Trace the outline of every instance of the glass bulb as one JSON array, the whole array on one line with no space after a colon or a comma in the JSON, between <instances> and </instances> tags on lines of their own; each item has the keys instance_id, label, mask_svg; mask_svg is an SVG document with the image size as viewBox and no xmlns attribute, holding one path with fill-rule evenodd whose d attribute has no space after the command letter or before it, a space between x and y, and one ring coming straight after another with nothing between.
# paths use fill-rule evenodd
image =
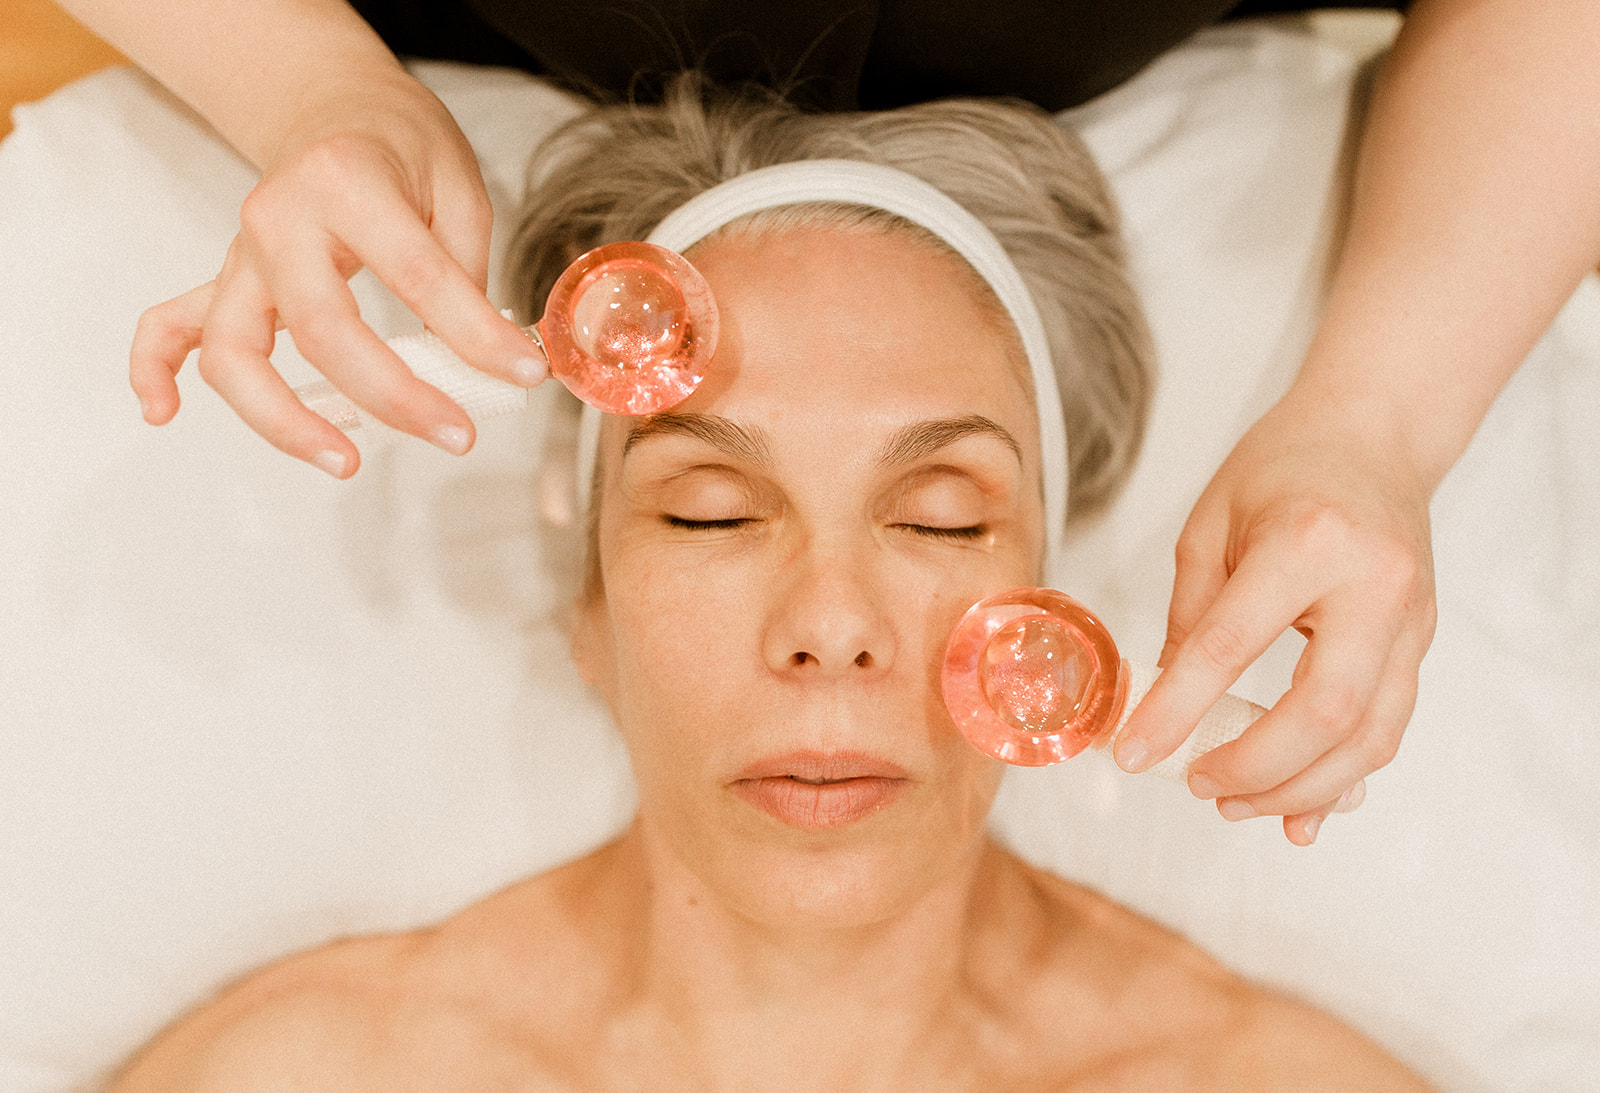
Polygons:
<instances>
[{"instance_id":1,"label":"glass bulb","mask_svg":"<svg viewBox=\"0 0 1600 1093\"><path fill-rule=\"evenodd\" d=\"M719 325L715 302L703 277L681 256L653 244L629 241L603 245L582 255L569 266L552 289L538 330L549 356L552 372L582 400L612 414L643 415L667 409L686 398L702 381L717 341Z\"/></svg>"},{"instance_id":2,"label":"glass bulb","mask_svg":"<svg viewBox=\"0 0 1600 1093\"><path fill-rule=\"evenodd\" d=\"M1034 736L1060 732L1079 709L1093 671L1092 657L1082 643L1056 618L1041 614L1018 617L1001 626L984 647L979 666L980 683L986 700L995 714L1014 728Z\"/></svg>"},{"instance_id":3,"label":"glass bulb","mask_svg":"<svg viewBox=\"0 0 1600 1093\"><path fill-rule=\"evenodd\" d=\"M942 677L943 697L955 723L976 747L992 756L1017 765L1045 765L1071 758L1115 727L1127 696L1127 673L1110 635L1097 617L1072 598L1050 589L1021 588L990 597L969 608L947 644Z\"/></svg>"}]
</instances>

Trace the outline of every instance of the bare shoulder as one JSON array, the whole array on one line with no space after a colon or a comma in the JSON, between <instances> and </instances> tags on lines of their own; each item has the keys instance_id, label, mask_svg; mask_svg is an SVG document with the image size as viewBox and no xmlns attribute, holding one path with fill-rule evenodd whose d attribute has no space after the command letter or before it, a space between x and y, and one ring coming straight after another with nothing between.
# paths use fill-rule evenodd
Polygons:
<instances>
[{"instance_id":1,"label":"bare shoulder","mask_svg":"<svg viewBox=\"0 0 1600 1093\"><path fill-rule=\"evenodd\" d=\"M585 949L563 910L574 879L571 867L515 884L429 929L343 940L279 960L242 978L172 1025L130 1061L109 1087L109 1093L252 1093L258 1090L354 1093L418 1090L560 1089L561 1051L550 1052L582 1019L585 978L594 981L594 968L575 976Z\"/></svg>"},{"instance_id":2,"label":"bare shoulder","mask_svg":"<svg viewBox=\"0 0 1600 1093\"><path fill-rule=\"evenodd\" d=\"M1211 1061L1218 1075L1236 1075L1240 1081L1233 1088L1264 1091L1292 1090L1298 1093L1340 1093L1353 1089L1402 1093L1426 1093L1433 1088L1362 1034L1312 1006L1252 987L1240 1010L1231 1035L1221 1041Z\"/></svg>"},{"instance_id":3,"label":"bare shoulder","mask_svg":"<svg viewBox=\"0 0 1600 1093\"><path fill-rule=\"evenodd\" d=\"M349 1081L398 997L423 935L406 934L342 941L289 957L249 974L170 1026L131 1060L110 1086L111 1093L203 1093L284 1088L365 1088Z\"/></svg>"},{"instance_id":4,"label":"bare shoulder","mask_svg":"<svg viewBox=\"0 0 1600 1093\"><path fill-rule=\"evenodd\" d=\"M1029 890L1032 922L1022 929L1014 922L1005 930L1014 938L1029 938L1026 964L1033 972L1007 989L1008 1021L1035 1041L1023 1047L1028 1057L1048 1061L1050 1075L1033 1074L1023 1085L1070 1090L1143 1090L1314 1091L1321 1090L1422 1091L1429 1088L1371 1042L1327 1014L1264 989L1231 972L1185 938L1091 890L1018 862L1017 880Z\"/></svg>"}]
</instances>

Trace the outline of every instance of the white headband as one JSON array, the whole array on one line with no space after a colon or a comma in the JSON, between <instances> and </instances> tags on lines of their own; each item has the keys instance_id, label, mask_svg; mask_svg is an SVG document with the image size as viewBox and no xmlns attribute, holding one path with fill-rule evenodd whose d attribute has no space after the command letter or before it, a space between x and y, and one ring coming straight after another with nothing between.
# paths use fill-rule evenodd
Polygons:
<instances>
[{"instance_id":1,"label":"white headband","mask_svg":"<svg viewBox=\"0 0 1600 1093\"><path fill-rule=\"evenodd\" d=\"M1045 332L1034 302L1021 275L993 233L971 213L929 183L898 169L859 161L826 159L788 163L751 171L696 195L660 222L647 241L681 253L721 227L754 212L791 205L832 202L882 209L927 229L948 244L990 285L1017 329L1032 373L1040 439L1047 559L1058 557L1065 524L1068 486L1067 439L1058 388ZM601 412L584 404L577 446L580 506L587 502L597 454Z\"/></svg>"}]
</instances>

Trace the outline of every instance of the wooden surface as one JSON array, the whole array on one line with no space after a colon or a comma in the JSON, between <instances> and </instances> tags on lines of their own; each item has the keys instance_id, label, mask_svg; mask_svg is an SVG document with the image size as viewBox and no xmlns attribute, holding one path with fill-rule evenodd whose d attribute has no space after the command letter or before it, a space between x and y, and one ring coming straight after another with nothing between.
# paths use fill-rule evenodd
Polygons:
<instances>
[{"instance_id":1,"label":"wooden surface","mask_svg":"<svg viewBox=\"0 0 1600 1093\"><path fill-rule=\"evenodd\" d=\"M11 130L10 111L14 104L41 98L70 81L104 67L125 61L122 56L49 0L0 0L0 137Z\"/></svg>"}]
</instances>

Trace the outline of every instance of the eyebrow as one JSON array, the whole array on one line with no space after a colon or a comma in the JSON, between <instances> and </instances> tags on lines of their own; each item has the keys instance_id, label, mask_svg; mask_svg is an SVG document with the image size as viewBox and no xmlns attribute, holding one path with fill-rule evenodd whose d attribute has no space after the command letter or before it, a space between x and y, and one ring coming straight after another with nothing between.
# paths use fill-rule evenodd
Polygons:
<instances>
[{"instance_id":1,"label":"eyebrow","mask_svg":"<svg viewBox=\"0 0 1600 1093\"><path fill-rule=\"evenodd\" d=\"M668 411L645 418L631 428L625 441L622 454L624 458L641 440L660 435L684 435L697 439L742 461L767 469L775 465L769 443L763 431L757 428L748 428L722 416Z\"/></svg>"},{"instance_id":2,"label":"eyebrow","mask_svg":"<svg viewBox=\"0 0 1600 1093\"><path fill-rule=\"evenodd\" d=\"M960 417L916 422L897 431L884 446L878 460L880 466L888 467L902 465L923 459L967 437L986 436L997 440L1009 447L1020 465L1023 461L1021 447L1009 431L986 417L973 414Z\"/></svg>"},{"instance_id":3,"label":"eyebrow","mask_svg":"<svg viewBox=\"0 0 1600 1093\"><path fill-rule=\"evenodd\" d=\"M685 435L699 440L742 461L767 469L775 464L767 438L761 429L745 427L727 418L715 415L669 411L644 418L631 428L624 443L624 457L641 441L658 435ZM1021 465L1022 453L1020 445L1009 431L983 415L972 414L954 418L932 419L913 423L895 432L884 445L878 457L880 467L900 466L926 458L963 439L975 436L986 436L1006 444Z\"/></svg>"}]
</instances>

